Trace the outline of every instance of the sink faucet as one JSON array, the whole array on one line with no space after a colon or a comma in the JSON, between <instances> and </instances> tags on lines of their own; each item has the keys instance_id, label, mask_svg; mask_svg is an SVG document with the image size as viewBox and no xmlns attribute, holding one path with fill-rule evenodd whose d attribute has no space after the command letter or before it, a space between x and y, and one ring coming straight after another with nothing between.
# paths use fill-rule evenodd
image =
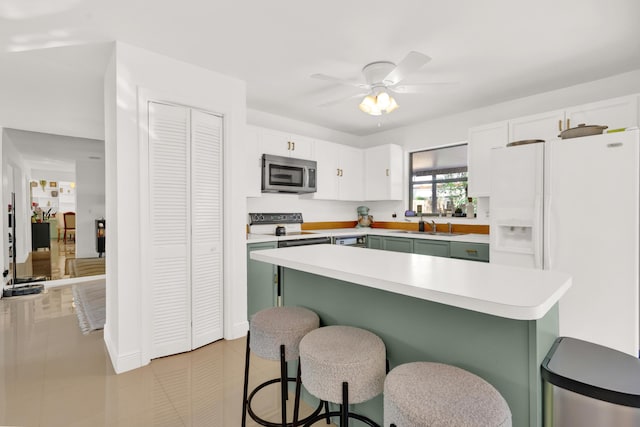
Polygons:
<instances>
[{"instance_id":1,"label":"sink faucet","mask_svg":"<svg viewBox=\"0 0 640 427\"><path fill-rule=\"evenodd\" d=\"M434 220L431 221L432 227L432 232L436 232L437 230L436 224Z\"/></svg>"}]
</instances>

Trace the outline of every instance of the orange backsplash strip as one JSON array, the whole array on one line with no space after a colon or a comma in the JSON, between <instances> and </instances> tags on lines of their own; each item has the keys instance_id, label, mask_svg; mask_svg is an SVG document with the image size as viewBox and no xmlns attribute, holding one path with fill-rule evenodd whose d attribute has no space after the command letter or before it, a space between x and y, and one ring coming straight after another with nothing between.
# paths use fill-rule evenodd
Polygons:
<instances>
[{"instance_id":1,"label":"orange backsplash strip","mask_svg":"<svg viewBox=\"0 0 640 427\"><path fill-rule=\"evenodd\" d=\"M357 221L338 221L334 222L306 222L302 224L301 228L304 230L333 229L346 228L353 228L357 225Z\"/></svg>"},{"instance_id":2,"label":"orange backsplash strip","mask_svg":"<svg viewBox=\"0 0 640 427\"><path fill-rule=\"evenodd\" d=\"M489 234L489 225L459 224L452 224L452 232L462 233L483 234ZM418 231L418 222L378 222L378 221L372 224L372 228L398 229ZM440 223L436 220L437 231L442 232L449 232L448 227L446 223ZM425 229L430 230L430 224L425 223Z\"/></svg>"}]
</instances>

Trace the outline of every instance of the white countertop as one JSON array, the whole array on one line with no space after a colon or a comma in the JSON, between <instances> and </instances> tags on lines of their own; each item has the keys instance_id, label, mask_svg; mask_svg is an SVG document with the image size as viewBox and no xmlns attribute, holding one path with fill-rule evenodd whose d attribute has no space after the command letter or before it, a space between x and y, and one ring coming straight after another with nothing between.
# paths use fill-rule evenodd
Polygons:
<instances>
[{"instance_id":1,"label":"white countertop","mask_svg":"<svg viewBox=\"0 0 640 427\"><path fill-rule=\"evenodd\" d=\"M501 317L522 320L534 320L543 317L571 286L571 277L566 273L528 269L430 256L333 245L310 245L297 247L251 251L252 259L374 288Z\"/></svg>"},{"instance_id":2,"label":"white countertop","mask_svg":"<svg viewBox=\"0 0 640 427\"><path fill-rule=\"evenodd\" d=\"M471 234L449 235L435 235L411 233L404 233L400 230L377 228L344 228L341 229L308 230L311 234L288 236L280 236L253 234L247 234L247 243L257 243L273 241L297 239L303 238L320 237L350 236L365 235L388 236L407 238L436 240L453 241L489 244L490 239L488 234Z\"/></svg>"}]
</instances>

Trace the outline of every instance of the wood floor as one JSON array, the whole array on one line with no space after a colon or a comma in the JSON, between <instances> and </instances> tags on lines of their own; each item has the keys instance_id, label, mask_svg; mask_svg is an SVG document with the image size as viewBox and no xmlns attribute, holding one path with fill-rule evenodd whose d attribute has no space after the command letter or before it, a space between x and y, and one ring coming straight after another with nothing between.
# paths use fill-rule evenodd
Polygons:
<instances>
[{"instance_id":1,"label":"wood floor","mask_svg":"<svg viewBox=\"0 0 640 427\"><path fill-rule=\"evenodd\" d=\"M69 240L66 242L53 239L51 241L50 250L42 249L37 250L30 253L25 263L18 263L17 268L17 277L45 276L50 280L62 279L69 277L65 270L65 264L67 259L75 258L76 254L76 248L75 241Z\"/></svg>"}]
</instances>

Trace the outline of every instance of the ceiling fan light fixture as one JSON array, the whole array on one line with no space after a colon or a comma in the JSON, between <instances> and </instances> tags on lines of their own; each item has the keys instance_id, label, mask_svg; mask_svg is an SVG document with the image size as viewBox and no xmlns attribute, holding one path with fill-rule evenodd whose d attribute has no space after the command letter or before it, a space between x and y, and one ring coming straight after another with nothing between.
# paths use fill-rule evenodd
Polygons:
<instances>
[{"instance_id":1,"label":"ceiling fan light fixture","mask_svg":"<svg viewBox=\"0 0 640 427\"><path fill-rule=\"evenodd\" d=\"M390 113L399 107L394 98L390 96L387 92L382 91L375 95L371 94L366 96L359 105L360 110L368 114L375 116L379 116L385 113Z\"/></svg>"}]
</instances>

